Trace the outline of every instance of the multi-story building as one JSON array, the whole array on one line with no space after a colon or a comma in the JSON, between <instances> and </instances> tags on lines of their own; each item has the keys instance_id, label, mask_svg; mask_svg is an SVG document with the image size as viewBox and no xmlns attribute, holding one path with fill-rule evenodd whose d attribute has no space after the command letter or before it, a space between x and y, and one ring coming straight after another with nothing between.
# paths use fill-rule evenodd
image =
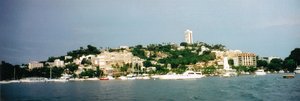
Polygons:
<instances>
[{"instance_id":1,"label":"multi-story building","mask_svg":"<svg viewBox=\"0 0 300 101\"><path fill-rule=\"evenodd\" d=\"M64 67L65 65L64 66L64 61L62 61L59 59L55 59L54 62L54 66L59 67Z\"/></svg>"},{"instance_id":2,"label":"multi-story building","mask_svg":"<svg viewBox=\"0 0 300 101\"><path fill-rule=\"evenodd\" d=\"M191 44L193 43L193 40L192 31L188 29L185 31L185 39L186 43Z\"/></svg>"},{"instance_id":3,"label":"multi-story building","mask_svg":"<svg viewBox=\"0 0 300 101\"><path fill-rule=\"evenodd\" d=\"M233 57L234 62L234 66L256 66L257 64L256 63L257 59L256 61L256 55L252 53L241 53L236 55L238 56L234 58Z\"/></svg>"},{"instance_id":4,"label":"multi-story building","mask_svg":"<svg viewBox=\"0 0 300 101\"><path fill-rule=\"evenodd\" d=\"M31 61L30 63L29 61L28 67L29 69L40 68L44 66L44 64L42 63L37 62L39 61Z\"/></svg>"}]
</instances>

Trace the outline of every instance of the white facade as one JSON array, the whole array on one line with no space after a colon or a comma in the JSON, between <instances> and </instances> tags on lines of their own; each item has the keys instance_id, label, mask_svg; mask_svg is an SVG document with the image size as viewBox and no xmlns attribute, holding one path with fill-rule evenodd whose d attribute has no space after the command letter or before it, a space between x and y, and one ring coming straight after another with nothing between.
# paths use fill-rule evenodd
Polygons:
<instances>
[{"instance_id":1,"label":"white facade","mask_svg":"<svg viewBox=\"0 0 300 101\"><path fill-rule=\"evenodd\" d=\"M109 52L105 51L95 57L91 59L93 65L99 66L101 68L105 68L112 67L112 65L117 65L121 66L128 63L134 63L139 64L143 62L144 61L139 58L134 56L133 55L132 53L127 51L117 52Z\"/></svg>"},{"instance_id":2,"label":"white facade","mask_svg":"<svg viewBox=\"0 0 300 101\"><path fill-rule=\"evenodd\" d=\"M188 29L184 32L185 34L185 40L188 44L192 44L193 42L193 40L192 31Z\"/></svg>"},{"instance_id":3,"label":"white facade","mask_svg":"<svg viewBox=\"0 0 300 101\"><path fill-rule=\"evenodd\" d=\"M237 57L236 57L232 60L234 60L234 65L237 66L255 66L256 68L256 55L252 53L240 53L242 54L238 54Z\"/></svg>"},{"instance_id":4,"label":"white facade","mask_svg":"<svg viewBox=\"0 0 300 101\"><path fill-rule=\"evenodd\" d=\"M123 49L121 48L125 49L129 49L129 46L121 46L118 48L120 48Z\"/></svg>"},{"instance_id":5,"label":"white facade","mask_svg":"<svg viewBox=\"0 0 300 101\"><path fill-rule=\"evenodd\" d=\"M230 70L230 66L229 66L227 57L224 57L223 64L224 62L223 67L225 70Z\"/></svg>"},{"instance_id":6,"label":"white facade","mask_svg":"<svg viewBox=\"0 0 300 101\"><path fill-rule=\"evenodd\" d=\"M29 69L40 68L44 66L43 63L39 63L38 61L31 61L28 65L28 67Z\"/></svg>"},{"instance_id":7,"label":"white facade","mask_svg":"<svg viewBox=\"0 0 300 101\"><path fill-rule=\"evenodd\" d=\"M54 62L54 66L59 67L64 67L64 61L62 61L59 59L55 59Z\"/></svg>"}]
</instances>

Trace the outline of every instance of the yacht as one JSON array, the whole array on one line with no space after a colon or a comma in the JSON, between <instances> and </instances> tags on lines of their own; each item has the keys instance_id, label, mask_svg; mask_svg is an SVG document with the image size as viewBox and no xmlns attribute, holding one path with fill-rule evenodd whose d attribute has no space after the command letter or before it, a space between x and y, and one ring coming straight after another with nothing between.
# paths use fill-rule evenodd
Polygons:
<instances>
[{"instance_id":1,"label":"yacht","mask_svg":"<svg viewBox=\"0 0 300 101\"><path fill-rule=\"evenodd\" d=\"M176 79L174 80L183 79L198 79L204 77L205 77L201 72L187 71L182 74L173 74L175 73L171 74L163 75L158 78L160 79Z\"/></svg>"},{"instance_id":2,"label":"yacht","mask_svg":"<svg viewBox=\"0 0 300 101\"><path fill-rule=\"evenodd\" d=\"M6 81L0 81L0 84L7 84L12 82Z\"/></svg>"},{"instance_id":3,"label":"yacht","mask_svg":"<svg viewBox=\"0 0 300 101\"><path fill-rule=\"evenodd\" d=\"M266 71L265 73L263 69L260 69L256 71L255 74L258 75L266 75Z\"/></svg>"},{"instance_id":4,"label":"yacht","mask_svg":"<svg viewBox=\"0 0 300 101\"><path fill-rule=\"evenodd\" d=\"M88 78L85 80L95 81L96 80L100 80L96 77L92 78Z\"/></svg>"},{"instance_id":5,"label":"yacht","mask_svg":"<svg viewBox=\"0 0 300 101\"><path fill-rule=\"evenodd\" d=\"M86 79L80 78L70 78L69 81L84 81ZM98 81L98 78L97 79Z\"/></svg>"},{"instance_id":6,"label":"yacht","mask_svg":"<svg viewBox=\"0 0 300 101\"><path fill-rule=\"evenodd\" d=\"M297 67L294 72L297 74L300 74L300 66L297 66Z\"/></svg>"},{"instance_id":7,"label":"yacht","mask_svg":"<svg viewBox=\"0 0 300 101\"><path fill-rule=\"evenodd\" d=\"M168 80L174 79L178 79L178 75L175 73L169 73L165 75L158 76L159 79L170 79Z\"/></svg>"},{"instance_id":8,"label":"yacht","mask_svg":"<svg viewBox=\"0 0 300 101\"><path fill-rule=\"evenodd\" d=\"M20 82L45 82L49 79L42 77L29 77L21 79L20 78Z\"/></svg>"},{"instance_id":9,"label":"yacht","mask_svg":"<svg viewBox=\"0 0 300 101\"><path fill-rule=\"evenodd\" d=\"M71 75L66 74L62 74L62 75L63 76L58 79L50 79L46 81L55 82L65 82L69 81L69 80L71 76Z\"/></svg>"}]
</instances>

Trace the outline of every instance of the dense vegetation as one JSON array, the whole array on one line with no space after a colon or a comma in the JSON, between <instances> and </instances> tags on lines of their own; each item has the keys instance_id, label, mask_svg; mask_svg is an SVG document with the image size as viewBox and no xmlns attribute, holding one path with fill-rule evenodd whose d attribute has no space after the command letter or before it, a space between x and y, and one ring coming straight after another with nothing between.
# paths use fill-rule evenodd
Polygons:
<instances>
[{"instance_id":1,"label":"dense vegetation","mask_svg":"<svg viewBox=\"0 0 300 101\"><path fill-rule=\"evenodd\" d=\"M265 70L273 72L275 71L279 71L282 70L292 72L296 69L298 63L299 66L300 62L300 48L295 48L295 49L291 51L290 55L283 60L281 59L272 59L269 64L267 61L262 60L258 60L257 63L257 67L263 67Z\"/></svg>"},{"instance_id":2,"label":"dense vegetation","mask_svg":"<svg viewBox=\"0 0 300 101\"><path fill-rule=\"evenodd\" d=\"M156 67L156 71L150 71L147 73L154 74L165 74L171 71L177 73L181 73L186 70L188 65L194 65L198 62L207 62L215 59L215 55L209 50L225 50L225 46L219 44L215 45L209 45L205 43L201 42L196 43L192 44L188 44L184 42L181 42L179 47L175 44L151 44L145 47L138 45L130 48L133 55L145 60L143 64L146 68L151 67ZM1 73L0 80L4 80L19 79L26 77L31 77L33 76L50 78L50 71L52 71L52 78L56 78L60 77L64 73L71 74L75 77L98 77L104 74L97 66L96 70L90 69L84 69L79 75L75 75L75 73L78 69L78 65L71 63L74 59L81 57L79 56L94 54L98 54L101 52L95 47L88 44L87 48L80 47L80 49L74 50L67 53L67 56L73 56L69 59L65 59L65 56L51 57L48 58L47 62L52 62L56 59L64 60L66 63L71 62L64 67L54 67L50 68L47 64L43 68L28 69L27 65L13 65L4 61L1 62L0 69ZM235 66L237 67L231 66L239 72L253 72L258 69L261 68L272 72L282 70L286 71L293 72L300 63L300 48L296 48L291 51L290 55L283 60L281 59L274 59L269 62L262 60L257 60L257 67ZM120 72L125 73L129 71L131 67L134 67L135 70L139 70L145 73L145 70L140 70L141 66L130 66L133 64L126 64L119 66L112 66L119 70L116 71ZM211 66L206 66L208 67L202 68L202 72L206 74L211 74L216 73L217 67ZM81 62L82 65L91 65L90 61L84 58ZM110 52L121 51L125 49L109 49ZM230 59L228 64L233 65L233 60ZM202 50L204 46L206 49Z\"/></svg>"},{"instance_id":3,"label":"dense vegetation","mask_svg":"<svg viewBox=\"0 0 300 101\"><path fill-rule=\"evenodd\" d=\"M183 42L178 46L174 44L151 44L146 47L141 46L143 45L138 45L134 47L131 48L133 55L137 56L143 59L145 59L144 64L145 67L149 67L154 66L152 67L157 67L157 72L159 73L163 73L168 72L168 68L167 70L168 65L173 69L171 70L177 73L181 73L185 71L187 67L185 66L188 65L193 65L197 63L198 62L207 62L215 59L215 55L208 50L200 50L203 49L200 47L204 46L210 49L223 50L225 46L221 45L213 45L211 46L202 42L192 44L188 44L184 42ZM157 62L156 64L152 64L151 61L153 61ZM204 52L201 54L198 53L202 51Z\"/></svg>"},{"instance_id":4,"label":"dense vegetation","mask_svg":"<svg viewBox=\"0 0 300 101\"><path fill-rule=\"evenodd\" d=\"M98 50L95 46L89 45L87 45L87 48L80 47L80 49L75 50L68 52L67 53L68 56L72 56L72 59L79 58L80 56L87 55L93 55L100 54L100 50Z\"/></svg>"}]
</instances>

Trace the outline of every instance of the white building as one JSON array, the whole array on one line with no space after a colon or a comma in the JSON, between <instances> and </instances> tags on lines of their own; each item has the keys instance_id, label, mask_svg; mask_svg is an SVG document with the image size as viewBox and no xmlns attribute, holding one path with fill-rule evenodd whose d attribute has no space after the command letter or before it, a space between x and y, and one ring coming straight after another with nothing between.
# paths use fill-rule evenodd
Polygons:
<instances>
[{"instance_id":1,"label":"white building","mask_svg":"<svg viewBox=\"0 0 300 101\"><path fill-rule=\"evenodd\" d=\"M65 65L64 66L64 61L62 61L59 59L55 59L53 64L55 65L53 66L60 67L64 67Z\"/></svg>"},{"instance_id":2,"label":"white building","mask_svg":"<svg viewBox=\"0 0 300 101\"><path fill-rule=\"evenodd\" d=\"M111 52L105 51L93 58L91 58L91 61L93 65L98 66L101 68L108 68L114 66L112 65L116 66L118 66L116 65L121 66L128 63L134 63L139 64L143 62L144 61L139 58L134 56L133 55L132 53L127 51L117 52Z\"/></svg>"},{"instance_id":3,"label":"white building","mask_svg":"<svg viewBox=\"0 0 300 101\"><path fill-rule=\"evenodd\" d=\"M191 32L188 28L184 33L185 33L185 40L188 44L192 44L193 42L192 30Z\"/></svg>"},{"instance_id":4,"label":"white building","mask_svg":"<svg viewBox=\"0 0 300 101\"><path fill-rule=\"evenodd\" d=\"M121 46L118 48L125 49L129 49L129 46Z\"/></svg>"},{"instance_id":5,"label":"white building","mask_svg":"<svg viewBox=\"0 0 300 101\"><path fill-rule=\"evenodd\" d=\"M44 66L43 63L39 63L38 61L31 61L28 65L28 67L29 69L40 68Z\"/></svg>"}]
</instances>

